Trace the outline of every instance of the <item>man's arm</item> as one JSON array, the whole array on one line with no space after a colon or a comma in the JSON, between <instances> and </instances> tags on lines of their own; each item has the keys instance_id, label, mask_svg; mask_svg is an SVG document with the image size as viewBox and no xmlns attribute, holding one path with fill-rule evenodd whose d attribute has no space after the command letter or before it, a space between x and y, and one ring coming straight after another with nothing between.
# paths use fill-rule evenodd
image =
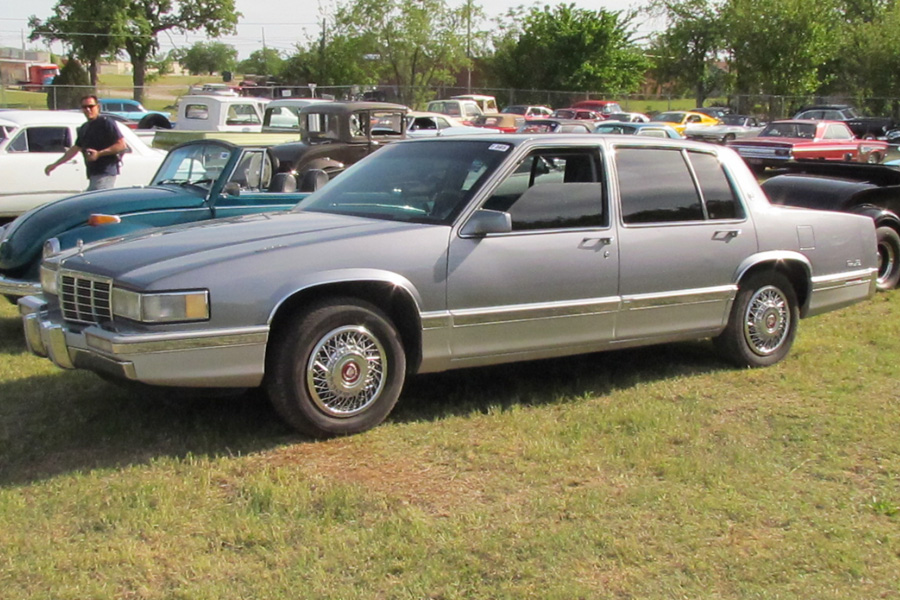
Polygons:
<instances>
[{"instance_id":1,"label":"man's arm","mask_svg":"<svg viewBox=\"0 0 900 600\"><path fill-rule=\"evenodd\" d=\"M74 145L67 149L65 153L56 161L45 168L45 174L49 176L52 171L62 164L72 159L81 152L81 147Z\"/></svg>"}]
</instances>

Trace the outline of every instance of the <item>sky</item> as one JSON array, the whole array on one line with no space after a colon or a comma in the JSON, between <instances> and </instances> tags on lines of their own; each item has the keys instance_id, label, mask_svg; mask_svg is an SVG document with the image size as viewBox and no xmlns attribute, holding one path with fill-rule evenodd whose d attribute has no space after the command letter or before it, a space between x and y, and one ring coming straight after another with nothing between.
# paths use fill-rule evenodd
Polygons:
<instances>
[{"instance_id":1,"label":"sky","mask_svg":"<svg viewBox=\"0 0 900 600\"><path fill-rule=\"evenodd\" d=\"M219 40L236 48L240 59L244 59L252 52L263 47L274 48L285 54L290 54L298 41L303 43L318 36L321 28L321 7L334 7L331 2L322 3L309 1L299 2L295 0L235 0L237 10L243 14L239 22L237 34L233 36L222 36ZM32 15L45 19L52 16L57 0L31 0L27 2L17 2L6 0L0 12L0 46L44 50L47 46L42 42L29 42L27 20ZM577 7L592 10L628 10L645 3L640 0L573 0ZM178 34L169 31L158 36L163 51L178 47L189 47L196 42L207 39L201 34ZM476 4L480 4L489 18L501 16L509 9L519 5L531 6L532 2L523 0L474 0ZM654 23L644 23L639 28L639 33L646 34L654 29ZM536 5L568 3L572 0L545 1ZM62 53L62 45L55 44L50 48L57 53ZM463 0L449 0L452 5L461 5Z\"/></svg>"}]
</instances>

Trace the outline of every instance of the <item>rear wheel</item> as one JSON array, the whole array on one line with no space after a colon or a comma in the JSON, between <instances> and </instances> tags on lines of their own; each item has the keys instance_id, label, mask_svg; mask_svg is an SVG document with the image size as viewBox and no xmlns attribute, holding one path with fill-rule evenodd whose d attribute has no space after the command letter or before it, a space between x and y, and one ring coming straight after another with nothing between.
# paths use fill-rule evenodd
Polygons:
<instances>
[{"instance_id":1,"label":"rear wheel","mask_svg":"<svg viewBox=\"0 0 900 600\"><path fill-rule=\"evenodd\" d=\"M883 291L895 289L900 281L900 235L892 228L888 226L881 226L876 229L878 261L877 289Z\"/></svg>"},{"instance_id":2,"label":"rear wheel","mask_svg":"<svg viewBox=\"0 0 900 600\"><path fill-rule=\"evenodd\" d=\"M405 356L399 334L388 318L374 305L352 298L338 298L318 303L293 318L274 334L267 362L266 389L273 405L282 418L299 431L317 437L352 434L364 431L381 423L394 407L402 389L406 367Z\"/></svg>"},{"instance_id":3,"label":"rear wheel","mask_svg":"<svg viewBox=\"0 0 900 600\"><path fill-rule=\"evenodd\" d=\"M789 280L780 273L770 271L749 276L741 284L726 328L714 341L715 345L731 362L743 367L763 367L775 364L784 358L789 351L796 335L799 314L796 294Z\"/></svg>"}]
</instances>

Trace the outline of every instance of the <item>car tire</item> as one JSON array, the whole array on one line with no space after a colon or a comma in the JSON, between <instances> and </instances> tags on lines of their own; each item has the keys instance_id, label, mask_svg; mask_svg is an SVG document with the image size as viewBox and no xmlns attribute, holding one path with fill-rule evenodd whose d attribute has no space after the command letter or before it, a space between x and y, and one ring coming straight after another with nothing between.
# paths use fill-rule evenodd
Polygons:
<instances>
[{"instance_id":1,"label":"car tire","mask_svg":"<svg viewBox=\"0 0 900 600\"><path fill-rule=\"evenodd\" d=\"M386 418L398 400L405 379L406 359L400 335L389 319L375 305L353 298L335 298L315 304L292 318L274 334L267 359L265 387L274 408L286 422L300 432L316 437L326 437L358 433L376 426Z\"/></svg>"},{"instance_id":2,"label":"car tire","mask_svg":"<svg viewBox=\"0 0 900 600\"><path fill-rule=\"evenodd\" d=\"M782 274L772 271L767 271L751 275L741 282L725 330L714 339L715 346L729 360L738 366L754 368L774 365L787 355L795 338L799 316L798 304L795 291L789 280Z\"/></svg>"},{"instance_id":3,"label":"car tire","mask_svg":"<svg viewBox=\"0 0 900 600\"><path fill-rule=\"evenodd\" d=\"M890 226L883 225L876 228L878 260L877 290L886 291L895 289L900 281L900 234Z\"/></svg>"},{"instance_id":4,"label":"car tire","mask_svg":"<svg viewBox=\"0 0 900 600\"><path fill-rule=\"evenodd\" d=\"M138 123L137 129L172 129L173 125L165 116L158 114L152 113L142 117Z\"/></svg>"}]
</instances>

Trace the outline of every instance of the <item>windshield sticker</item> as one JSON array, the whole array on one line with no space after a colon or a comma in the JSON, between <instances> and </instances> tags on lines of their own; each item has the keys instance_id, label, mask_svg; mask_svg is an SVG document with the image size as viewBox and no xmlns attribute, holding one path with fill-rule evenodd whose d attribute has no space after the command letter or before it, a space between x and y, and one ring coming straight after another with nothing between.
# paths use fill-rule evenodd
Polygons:
<instances>
[{"instance_id":1,"label":"windshield sticker","mask_svg":"<svg viewBox=\"0 0 900 600\"><path fill-rule=\"evenodd\" d=\"M504 152L509 150L510 149L510 145L501 143L495 143L490 146L488 150Z\"/></svg>"}]
</instances>

